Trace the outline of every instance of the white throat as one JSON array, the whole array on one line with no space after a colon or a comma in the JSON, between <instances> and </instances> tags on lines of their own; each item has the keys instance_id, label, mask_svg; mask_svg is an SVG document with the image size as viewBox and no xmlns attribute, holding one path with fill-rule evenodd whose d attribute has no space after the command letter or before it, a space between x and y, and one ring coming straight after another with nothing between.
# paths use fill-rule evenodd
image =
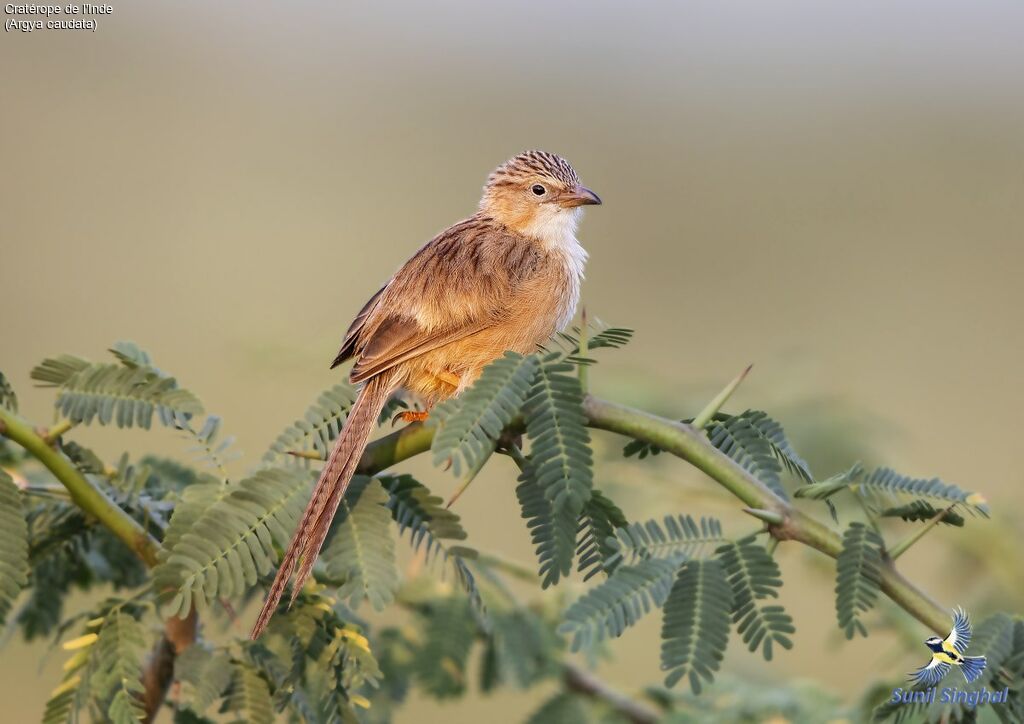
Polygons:
<instances>
[{"instance_id":1,"label":"white throat","mask_svg":"<svg viewBox=\"0 0 1024 724\"><path fill-rule=\"evenodd\" d=\"M539 240L547 251L560 258L565 265L568 281L568 287L564 306L557 322L557 330L564 329L572 321L580 294L581 283L584 277L584 269L588 254L576 238L576 232L582 212L580 208L566 209L549 207L539 214L529 226L523 230L528 235Z\"/></svg>"}]
</instances>

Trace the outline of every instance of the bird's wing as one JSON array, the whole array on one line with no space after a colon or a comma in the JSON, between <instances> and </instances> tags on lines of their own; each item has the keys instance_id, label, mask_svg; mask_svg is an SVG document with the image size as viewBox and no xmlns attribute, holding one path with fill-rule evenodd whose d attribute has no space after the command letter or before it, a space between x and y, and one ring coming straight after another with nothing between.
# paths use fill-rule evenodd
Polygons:
<instances>
[{"instance_id":1,"label":"bird's wing","mask_svg":"<svg viewBox=\"0 0 1024 724\"><path fill-rule=\"evenodd\" d=\"M359 382L426 352L470 336L497 323L507 316L507 304L522 277L523 263L531 246L528 240L513 236L475 218L449 228L419 250L361 312L345 340L339 358L355 355L359 358L351 373L352 382Z\"/></svg>"},{"instance_id":2,"label":"bird's wing","mask_svg":"<svg viewBox=\"0 0 1024 724\"><path fill-rule=\"evenodd\" d=\"M929 687L935 685L949 673L950 669L950 664L942 662L933 656L932 660L925 666L920 668L908 676L915 687Z\"/></svg>"},{"instance_id":3,"label":"bird's wing","mask_svg":"<svg viewBox=\"0 0 1024 724\"><path fill-rule=\"evenodd\" d=\"M950 633L946 638L943 643L948 646L952 646L959 654L963 655L966 651L969 645L971 638L971 626L967 615L963 610L958 608L954 612L953 627Z\"/></svg>"},{"instance_id":4,"label":"bird's wing","mask_svg":"<svg viewBox=\"0 0 1024 724\"><path fill-rule=\"evenodd\" d=\"M386 284L372 296L362 308L350 325L344 337L339 351L332 363L331 368L338 366L354 355L357 341L367 319L376 306L387 286Z\"/></svg>"},{"instance_id":5,"label":"bird's wing","mask_svg":"<svg viewBox=\"0 0 1024 724\"><path fill-rule=\"evenodd\" d=\"M391 316L383 320L365 346L352 370L351 377L352 382L358 383L419 355L468 336L487 327L488 323L480 321L448 328L427 332L413 319L403 317Z\"/></svg>"}]
</instances>

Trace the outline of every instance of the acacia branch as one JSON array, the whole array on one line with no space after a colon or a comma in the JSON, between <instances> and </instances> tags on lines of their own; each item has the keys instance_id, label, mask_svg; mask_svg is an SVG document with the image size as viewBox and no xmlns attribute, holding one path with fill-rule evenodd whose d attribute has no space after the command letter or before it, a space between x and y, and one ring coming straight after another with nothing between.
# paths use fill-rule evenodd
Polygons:
<instances>
[{"instance_id":1,"label":"acacia branch","mask_svg":"<svg viewBox=\"0 0 1024 724\"><path fill-rule=\"evenodd\" d=\"M86 478L71 461L52 444L50 433L44 436L37 433L33 427L12 412L0 407L0 434L21 446L54 474L67 490L72 500L81 510L94 518L127 546L151 569L157 564L160 544L147 530L105 494L103 490ZM142 697L147 722L152 721L161 707L173 676L173 664L177 656L195 641L198 622L194 609L185 619L171 617L165 623L163 634L151 653L143 674L144 691ZM53 438L67 430L58 425L59 432Z\"/></svg>"},{"instance_id":2,"label":"acacia branch","mask_svg":"<svg viewBox=\"0 0 1024 724\"><path fill-rule=\"evenodd\" d=\"M704 434L691 426L587 395L583 403L588 427L609 431L658 446L700 469L753 510L764 512L771 535L777 540L795 540L836 559L843 548L841 538L829 528L791 505L710 443ZM82 475L72 463L18 417L0 407L0 433L25 448L52 472L70 492L73 501L127 544L149 566L155 565L160 544L98 488ZM167 622L167 629L145 672L147 721L151 719L161 705L173 671L173 658L195 639L197 622L193 612L187 620L173 619ZM415 423L369 444L357 466L360 473L373 474L429 450L436 428ZM894 602L938 634L948 626L947 612L896 570L888 555L880 572L881 590ZM568 662L563 671L567 686L577 692L602 699L632 721L644 724L658 720L656 714Z\"/></svg>"},{"instance_id":3,"label":"acacia branch","mask_svg":"<svg viewBox=\"0 0 1024 724\"><path fill-rule=\"evenodd\" d=\"M30 425L6 409L0 408L0 434L21 446L54 474L69 492L74 503L85 512L93 517L130 548L149 567L155 566L158 561L159 543L135 520L116 504L98 487L86 478L64 454L54 447Z\"/></svg>"},{"instance_id":4,"label":"acacia branch","mask_svg":"<svg viewBox=\"0 0 1024 724\"><path fill-rule=\"evenodd\" d=\"M838 534L781 498L759 480L711 444L705 435L691 426L587 395L583 402L588 427L613 432L658 446L700 469L751 509L770 512L773 520L781 519L781 523L769 525L769 531L776 540L794 540L836 559L842 550L842 541ZM416 423L369 444L360 462L359 473L373 474L430 449L435 428ZM880 589L895 603L937 633L944 633L948 626L948 612L896 570L891 559L886 556L880 571Z\"/></svg>"},{"instance_id":5,"label":"acacia branch","mask_svg":"<svg viewBox=\"0 0 1024 724\"><path fill-rule=\"evenodd\" d=\"M770 533L778 540L796 540L837 559L842 549L842 542L838 534L781 498L737 463L713 446L704 435L687 425L596 398L588 395L583 402L589 426L629 436L658 446L689 462L707 474L750 507L774 512L782 516L782 524L769 526ZM949 624L949 613L895 569L890 557L886 556L880 571L880 589L895 603L937 633L944 633Z\"/></svg>"}]
</instances>

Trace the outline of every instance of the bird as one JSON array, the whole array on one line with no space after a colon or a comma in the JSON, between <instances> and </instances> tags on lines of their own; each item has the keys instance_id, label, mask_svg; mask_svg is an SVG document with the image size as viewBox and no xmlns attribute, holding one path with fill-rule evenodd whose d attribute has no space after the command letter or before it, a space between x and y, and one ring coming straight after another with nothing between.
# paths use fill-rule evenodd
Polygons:
<instances>
[{"instance_id":1,"label":"bird","mask_svg":"<svg viewBox=\"0 0 1024 724\"><path fill-rule=\"evenodd\" d=\"M948 674L952 666L958 666L968 684L972 683L981 676L986 666L986 658L982 656L965 656L971 637L971 627L967 614L960 608L953 611L953 627L945 639L934 636L927 639L924 643L932 651L932 657L929 663L909 675L909 679L918 687L927 687L934 686Z\"/></svg>"},{"instance_id":2,"label":"bird","mask_svg":"<svg viewBox=\"0 0 1024 724\"><path fill-rule=\"evenodd\" d=\"M485 366L508 351L529 355L572 320L579 299L587 253L575 236L584 206L602 204L600 197L582 183L568 160L547 151L531 150L519 154L500 165L488 176L476 213L437 234L423 246L370 298L351 322L331 367L355 359L348 378L361 388L314 487L313 493L287 548L251 633L253 640L262 634L274 613L294 571L292 603L310 573L370 435L389 397L401 389L421 397L425 410L409 410L396 417L412 424L426 419L433 404L461 393L477 379Z\"/></svg>"}]
</instances>

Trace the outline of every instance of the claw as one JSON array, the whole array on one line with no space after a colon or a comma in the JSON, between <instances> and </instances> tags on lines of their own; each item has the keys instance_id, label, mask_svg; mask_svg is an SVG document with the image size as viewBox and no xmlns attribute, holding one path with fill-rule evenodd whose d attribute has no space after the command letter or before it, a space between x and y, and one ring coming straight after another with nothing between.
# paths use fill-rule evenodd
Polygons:
<instances>
[{"instance_id":1,"label":"claw","mask_svg":"<svg viewBox=\"0 0 1024 724\"><path fill-rule=\"evenodd\" d=\"M429 415L429 411L423 411L408 410L397 413L392 419L392 428L400 421L407 423L422 422L428 419Z\"/></svg>"}]
</instances>

